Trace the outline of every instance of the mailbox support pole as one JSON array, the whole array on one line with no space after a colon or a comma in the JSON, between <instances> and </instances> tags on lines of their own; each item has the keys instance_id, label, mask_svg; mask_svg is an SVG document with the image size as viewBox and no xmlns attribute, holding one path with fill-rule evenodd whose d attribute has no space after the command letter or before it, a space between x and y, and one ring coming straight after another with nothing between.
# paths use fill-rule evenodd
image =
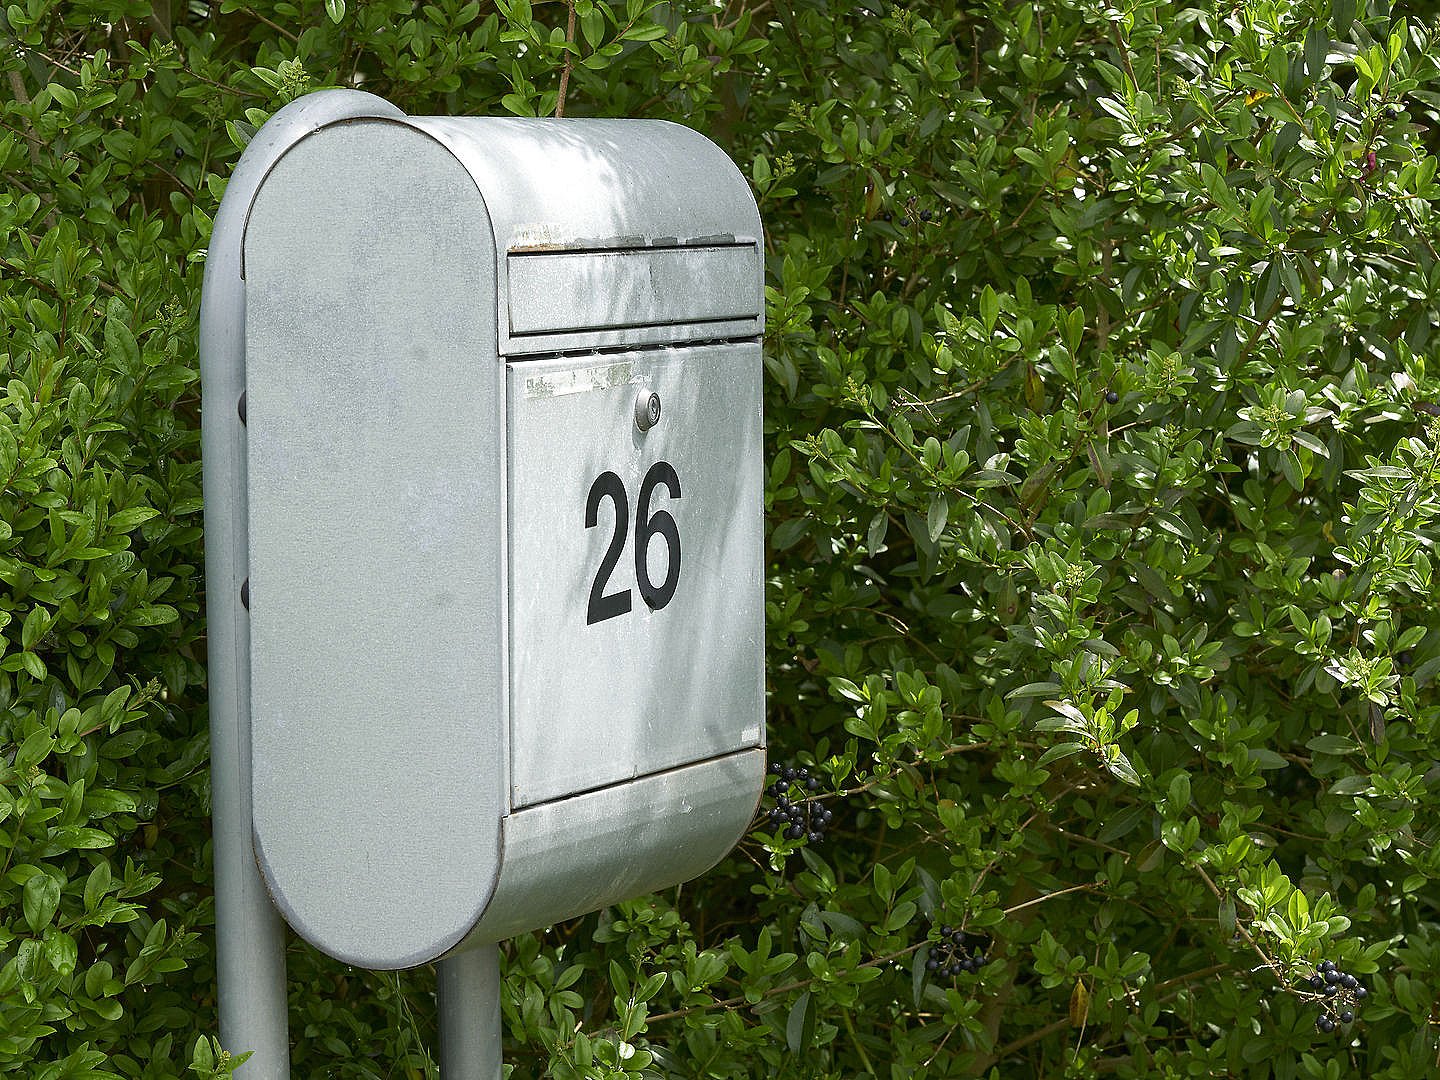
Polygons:
<instances>
[{"instance_id":1,"label":"mailbox support pole","mask_svg":"<svg viewBox=\"0 0 1440 1080\"><path fill-rule=\"evenodd\" d=\"M223 1047L233 1053L252 1052L241 1074L254 1080L289 1080L290 1073L283 923L270 901L255 862L250 833L250 796L244 764L249 756L233 712L233 697L226 701L227 708L215 709L221 698L212 667L211 681L212 799L216 888L217 970L220 1005L220 1029ZM211 624L211 642L214 649L217 625Z\"/></svg>"},{"instance_id":2,"label":"mailbox support pole","mask_svg":"<svg viewBox=\"0 0 1440 1080\"><path fill-rule=\"evenodd\" d=\"M440 1063L440 1080L500 1080L502 1072L500 985L498 946L488 944L466 950L442 960L438 964Z\"/></svg>"},{"instance_id":3,"label":"mailbox support pole","mask_svg":"<svg viewBox=\"0 0 1440 1080\"><path fill-rule=\"evenodd\" d=\"M253 846L249 680L249 624L241 598L242 583L248 578L245 438L240 400L245 390L246 293L242 273L242 242L248 210L267 171L296 141L322 125L356 117L398 117L404 114L380 98L354 90L327 90L308 95L281 109L254 138L237 165L215 219L206 259L200 332L207 579L212 801L215 874L220 1035L224 1048L232 1053L252 1052L241 1073L248 1080L290 1080L284 925L270 898L258 867Z\"/></svg>"}]
</instances>

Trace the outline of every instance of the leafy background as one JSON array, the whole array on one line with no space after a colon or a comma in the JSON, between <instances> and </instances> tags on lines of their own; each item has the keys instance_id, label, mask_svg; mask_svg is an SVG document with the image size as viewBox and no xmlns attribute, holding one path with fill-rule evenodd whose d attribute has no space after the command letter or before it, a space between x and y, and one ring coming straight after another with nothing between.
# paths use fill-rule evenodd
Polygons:
<instances>
[{"instance_id":1,"label":"leafy background","mask_svg":"<svg viewBox=\"0 0 1440 1080\"><path fill-rule=\"evenodd\" d=\"M1440 668L1434 549L1440 505L1435 12L1376 0L863 4L837 0L259 1L25 0L0 21L0 362L0 1071L47 1079L226 1075L236 1064L215 1045L195 315L209 226L239 149L272 111L310 88L363 85L411 113L657 116L693 125L724 146L750 172L767 228L768 656L772 755L819 780L790 794L834 815L824 840L790 839L764 815L736 853L703 880L506 944L507 1055L517 1077L1414 1077L1440 1075L1436 674ZM299 1076L419 1077L434 1073L433 971L381 974L343 968L295 942L289 952L294 1069ZM1368 991L1336 994L1355 1020L1320 1032L1325 999L1308 981L1322 960L1336 962ZM957 972L941 928L963 929L986 963Z\"/></svg>"}]
</instances>

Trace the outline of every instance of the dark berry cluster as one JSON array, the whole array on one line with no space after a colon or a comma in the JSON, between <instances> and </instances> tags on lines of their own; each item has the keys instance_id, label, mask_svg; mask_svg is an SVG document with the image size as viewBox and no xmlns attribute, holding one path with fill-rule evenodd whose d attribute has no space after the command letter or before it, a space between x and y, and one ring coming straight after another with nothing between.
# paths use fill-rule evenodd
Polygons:
<instances>
[{"instance_id":1,"label":"dark berry cluster","mask_svg":"<svg viewBox=\"0 0 1440 1080\"><path fill-rule=\"evenodd\" d=\"M988 940L959 929L943 925L939 928L940 940L930 946L929 955L925 964L927 971L939 978L954 978L963 973L974 973L987 963L989 958L986 952Z\"/></svg>"},{"instance_id":2,"label":"dark berry cluster","mask_svg":"<svg viewBox=\"0 0 1440 1080\"><path fill-rule=\"evenodd\" d=\"M785 838L816 843L823 841L834 814L812 795L821 787L820 781L804 767L781 766L774 772L775 782L768 787L766 793L774 799L774 805L767 814L770 828L781 830Z\"/></svg>"},{"instance_id":3,"label":"dark berry cluster","mask_svg":"<svg viewBox=\"0 0 1440 1080\"><path fill-rule=\"evenodd\" d=\"M940 220L940 212L927 209L917 209L917 197L912 196L906 202L899 221L899 226L907 228L916 223L927 223ZM882 221L891 222L894 216L890 211L886 211L881 214Z\"/></svg>"},{"instance_id":4,"label":"dark berry cluster","mask_svg":"<svg viewBox=\"0 0 1440 1080\"><path fill-rule=\"evenodd\" d=\"M1316 972L1307 979L1308 986L1321 997L1322 1014L1317 1021L1317 1028L1324 1033L1333 1032L1339 1025L1352 1023L1355 1018L1354 1007L1368 996L1368 991L1354 975L1345 972L1331 961L1325 960L1318 963Z\"/></svg>"}]
</instances>

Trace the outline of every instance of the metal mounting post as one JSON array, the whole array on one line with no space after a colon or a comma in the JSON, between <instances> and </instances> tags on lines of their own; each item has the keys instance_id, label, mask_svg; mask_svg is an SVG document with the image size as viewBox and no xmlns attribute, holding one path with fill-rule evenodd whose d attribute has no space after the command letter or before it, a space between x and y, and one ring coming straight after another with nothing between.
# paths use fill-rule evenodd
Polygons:
<instances>
[{"instance_id":1,"label":"metal mounting post","mask_svg":"<svg viewBox=\"0 0 1440 1080\"><path fill-rule=\"evenodd\" d=\"M440 961L438 965L438 983L441 1080L499 1080L502 1074L500 983L498 946L488 944L464 951Z\"/></svg>"}]
</instances>

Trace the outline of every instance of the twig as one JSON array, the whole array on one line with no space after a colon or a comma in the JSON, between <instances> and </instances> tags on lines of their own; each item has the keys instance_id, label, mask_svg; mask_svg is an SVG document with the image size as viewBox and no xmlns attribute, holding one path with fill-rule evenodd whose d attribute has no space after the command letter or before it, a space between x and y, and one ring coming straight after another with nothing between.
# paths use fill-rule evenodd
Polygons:
<instances>
[{"instance_id":1,"label":"twig","mask_svg":"<svg viewBox=\"0 0 1440 1080\"><path fill-rule=\"evenodd\" d=\"M24 108L29 108L31 101L26 90L22 76L18 70L12 69L7 73L13 97ZM32 166L38 169L41 160L40 147L40 141L35 132L30 118L26 115L25 120L26 132L25 136L28 144L30 161Z\"/></svg>"},{"instance_id":2,"label":"twig","mask_svg":"<svg viewBox=\"0 0 1440 1080\"><path fill-rule=\"evenodd\" d=\"M277 32L293 43L299 43L298 35L284 28L248 6L242 10Z\"/></svg>"},{"instance_id":3,"label":"twig","mask_svg":"<svg viewBox=\"0 0 1440 1080\"><path fill-rule=\"evenodd\" d=\"M571 72L573 67L573 54L571 50L574 44L576 21L576 5L575 0L567 0L568 7L565 60L562 68L555 112L555 117L563 117L565 104Z\"/></svg>"},{"instance_id":4,"label":"twig","mask_svg":"<svg viewBox=\"0 0 1440 1080\"><path fill-rule=\"evenodd\" d=\"M1005 913L1009 914L1027 907L1076 891L1090 891L1096 888L1095 883L1083 883L1053 892L1043 894L1034 898L1004 909Z\"/></svg>"}]
</instances>

